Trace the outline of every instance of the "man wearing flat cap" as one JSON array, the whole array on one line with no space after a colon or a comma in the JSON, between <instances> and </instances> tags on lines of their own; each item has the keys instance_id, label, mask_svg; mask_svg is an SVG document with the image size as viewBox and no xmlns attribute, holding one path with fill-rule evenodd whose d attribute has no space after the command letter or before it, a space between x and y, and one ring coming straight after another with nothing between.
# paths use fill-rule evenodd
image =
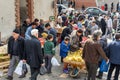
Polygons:
<instances>
[{"instance_id":1,"label":"man wearing flat cap","mask_svg":"<svg viewBox=\"0 0 120 80\"><path fill-rule=\"evenodd\" d=\"M21 59L22 61L24 49L24 39L19 35L20 33L19 29L14 29L12 35L9 39L8 44L8 54L10 57L10 63L8 71L8 72L7 76L8 74L7 79L9 80L13 80L13 73L15 69L16 65L16 63L18 63Z\"/></svg>"}]
</instances>

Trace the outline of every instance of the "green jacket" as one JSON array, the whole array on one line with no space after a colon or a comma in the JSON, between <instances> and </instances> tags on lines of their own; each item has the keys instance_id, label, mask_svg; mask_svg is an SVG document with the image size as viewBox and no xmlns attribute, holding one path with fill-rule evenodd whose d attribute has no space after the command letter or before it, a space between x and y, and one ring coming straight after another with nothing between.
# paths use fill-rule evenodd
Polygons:
<instances>
[{"instance_id":1,"label":"green jacket","mask_svg":"<svg viewBox=\"0 0 120 80\"><path fill-rule=\"evenodd\" d=\"M54 44L52 41L46 41L44 45L44 53L46 54L50 54L55 55L55 51Z\"/></svg>"}]
</instances>

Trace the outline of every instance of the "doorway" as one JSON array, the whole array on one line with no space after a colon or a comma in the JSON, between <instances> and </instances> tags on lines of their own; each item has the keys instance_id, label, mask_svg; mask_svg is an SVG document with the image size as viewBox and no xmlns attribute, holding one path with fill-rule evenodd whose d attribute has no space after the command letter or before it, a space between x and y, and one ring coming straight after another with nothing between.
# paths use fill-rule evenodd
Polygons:
<instances>
[{"instance_id":1,"label":"doorway","mask_svg":"<svg viewBox=\"0 0 120 80\"><path fill-rule=\"evenodd\" d=\"M15 1L16 10L15 8L16 14L15 13L16 19L16 27L18 27L19 28L22 24L26 18L30 18L31 22L32 22L34 17L33 14L34 14L33 9L34 11L33 4L33 0L15 0L16 2Z\"/></svg>"}]
</instances>

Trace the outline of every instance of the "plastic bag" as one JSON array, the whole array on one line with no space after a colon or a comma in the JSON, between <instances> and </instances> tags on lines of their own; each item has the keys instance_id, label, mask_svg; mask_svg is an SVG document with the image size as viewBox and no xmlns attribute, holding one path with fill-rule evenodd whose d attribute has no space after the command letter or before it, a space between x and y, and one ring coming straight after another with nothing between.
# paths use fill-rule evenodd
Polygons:
<instances>
[{"instance_id":1,"label":"plastic bag","mask_svg":"<svg viewBox=\"0 0 120 80\"><path fill-rule=\"evenodd\" d=\"M27 65L26 63L23 63L22 59L18 64L14 72L19 75L23 75L27 74L28 70Z\"/></svg>"},{"instance_id":2,"label":"plastic bag","mask_svg":"<svg viewBox=\"0 0 120 80\"><path fill-rule=\"evenodd\" d=\"M25 63L23 63L22 68L22 75L26 75L28 71L27 66L27 64Z\"/></svg>"},{"instance_id":3,"label":"plastic bag","mask_svg":"<svg viewBox=\"0 0 120 80\"><path fill-rule=\"evenodd\" d=\"M47 71L48 70L44 67L46 66L41 66L40 71L40 75L44 75Z\"/></svg>"},{"instance_id":4,"label":"plastic bag","mask_svg":"<svg viewBox=\"0 0 120 80\"><path fill-rule=\"evenodd\" d=\"M22 71L23 61L20 61L17 66L14 72L19 75L22 75Z\"/></svg>"},{"instance_id":5,"label":"plastic bag","mask_svg":"<svg viewBox=\"0 0 120 80\"><path fill-rule=\"evenodd\" d=\"M55 57L52 57L51 62L53 66L60 66L59 62L58 61Z\"/></svg>"},{"instance_id":6,"label":"plastic bag","mask_svg":"<svg viewBox=\"0 0 120 80\"><path fill-rule=\"evenodd\" d=\"M104 61L103 59L102 62L100 66L100 72L107 72L109 67L110 63L106 63L105 59Z\"/></svg>"}]
</instances>

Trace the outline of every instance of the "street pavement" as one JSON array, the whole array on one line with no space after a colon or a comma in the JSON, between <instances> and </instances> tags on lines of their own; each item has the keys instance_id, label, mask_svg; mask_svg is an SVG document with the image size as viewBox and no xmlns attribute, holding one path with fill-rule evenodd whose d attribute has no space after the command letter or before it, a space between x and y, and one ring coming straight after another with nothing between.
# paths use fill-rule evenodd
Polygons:
<instances>
[{"instance_id":1,"label":"street pavement","mask_svg":"<svg viewBox=\"0 0 120 80\"><path fill-rule=\"evenodd\" d=\"M62 70L62 68L63 64L59 65L61 66L56 66L52 68L52 73L51 74L39 75L37 80L85 80L86 76L87 75L81 72L79 78L76 79L71 77L67 74L64 74ZM29 80L30 74L30 69L29 71L25 78L22 79L18 78L19 76L15 74L14 74L13 78L15 78L12 80ZM56 50L56 57L58 60L59 61L60 61L59 52L59 47L57 47ZM107 73L104 73L103 79L101 80L106 80ZM5 76L0 79L1 80L8 80L4 78L7 76ZM98 78L97 80L99 80Z\"/></svg>"}]
</instances>

